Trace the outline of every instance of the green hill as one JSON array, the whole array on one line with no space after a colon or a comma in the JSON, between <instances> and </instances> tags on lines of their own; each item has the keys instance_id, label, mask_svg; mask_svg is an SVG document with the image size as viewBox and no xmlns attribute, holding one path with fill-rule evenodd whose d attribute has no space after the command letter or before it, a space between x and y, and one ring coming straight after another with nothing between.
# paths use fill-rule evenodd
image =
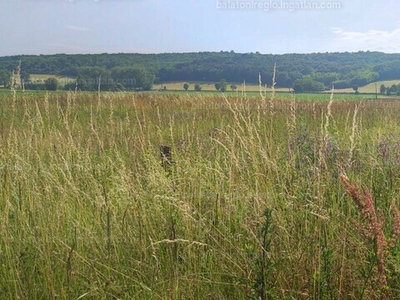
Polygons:
<instances>
[{"instance_id":1,"label":"green hill","mask_svg":"<svg viewBox=\"0 0 400 300\"><path fill-rule=\"evenodd\" d=\"M21 74L51 74L76 78L84 67L87 75L87 68L97 68L96 73L112 74L113 70L123 67L143 68L153 76L153 83L158 84L168 82L215 82L223 78L228 82L246 82L246 84L258 84L260 73L263 83L271 84L274 66L276 63L276 87L288 88L293 86L296 80L309 81L320 83L328 90L333 83L337 89L350 89L354 86L365 86L373 82L400 79L400 54L387 54L379 52L290 54L276 55L271 54L222 52L175 53L153 54L130 54L126 53L114 54L96 54L74 55L59 54L53 55L29 55L0 57L0 72L12 72L21 61ZM309 84L311 86L322 86Z\"/></svg>"}]
</instances>

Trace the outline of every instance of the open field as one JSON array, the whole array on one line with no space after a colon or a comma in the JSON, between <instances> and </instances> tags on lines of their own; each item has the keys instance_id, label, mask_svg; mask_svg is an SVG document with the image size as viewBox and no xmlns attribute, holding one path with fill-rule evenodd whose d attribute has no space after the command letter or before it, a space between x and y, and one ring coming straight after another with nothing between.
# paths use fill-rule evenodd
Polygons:
<instances>
[{"instance_id":1,"label":"open field","mask_svg":"<svg viewBox=\"0 0 400 300\"><path fill-rule=\"evenodd\" d=\"M394 84L396 85L400 84L400 80L389 80L385 81L379 81L371 83L361 87L359 87L358 91L361 93L374 93L377 91L379 94L381 84L383 84L387 87L389 87ZM339 89L337 90L338 92L351 93L355 91L351 88L347 88L349 89Z\"/></svg>"},{"instance_id":2,"label":"open field","mask_svg":"<svg viewBox=\"0 0 400 300\"><path fill-rule=\"evenodd\" d=\"M389 80L387 81L380 81L369 84L358 88L360 93L368 93L372 94L379 91L380 85L383 84L387 87L389 87L394 84L400 84L400 80ZM178 91L184 91L183 86L185 82L172 82L170 83L157 84L153 86L153 90L162 90L166 86L167 90ZM253 84L247 84L235 83L237 87L237 91L240 92L244 91L249 92L259 92L259 85ZM200 83L203 91L215 91L214 83ZM336 89L336 92L341 93L347 93L351 94L355 92L351 87L346 89ZM290 90L287 88L276 88L275 90L278 92L287 92ZM267 92L271 92L270 84L268 83L266 89L263 89ZM189 82L190 86L189 91L194 89L194 82ZM231 91L229 82L227 88L227 92Z\"/></svg>"},{"instance_id":3,"label":"open field","mask_svg":"<svg viewBox=\"0 0 400 300\"><path fill-rule=\"evenodd\" d=\"M125 93L71 93L2 93L0 113L0 295L5 299L400 299L399 217L396 208L400 207L400 120L398 116L400 100L349 100L336 98L332 101L257 98L199 94ZM159 146L168 146L169 151L162 159ZM359 191L353 186L353 180L361 187Z\"/></svg>"},{"instance_id":4,"label":"open field","mask_svg":"<svg viewBox=\"0 0 400 300\"><path fill-rule=\"evenodd\" d=\"M153 87L154 90L162 90L165 86L168 90L177 91L184 91L183 86L185 82L172 82L170 83L155 84ZM259 92L259 85L251 84L235 83L237 87L237 92L243 92L241 91L250 92ZM203 92L204 91L216 91L215 87L215 83L208 83L210 82L205 83L199 82ZM189 91L194 91L194 85L198 82L187 82L190 84ZM287 92L290 90L287 88L277 88L274 90L283 92ZM263 91L272 92L269 83L266 89L263 87ZM231 91L230 84L232 83L228 83L227 87L227 91Z\"/></svg>"},{"instance_id":5,"label":"open field","mask_svg":"<svg viewBox=\"0 0 400 300\"><path fill-rule=\"evenodd\" d=\"M217 91L201 91L199 92L191 91L184 92L186 91L165 90L158 91L144 92L146 93L158 95L169 95L192 97L220 97L223 95L229 98L245 97L250 98L256 98L258 99L263 98L268 99L272 97L272 93L268 91L263 92L261 97L259 91L249 91L243 92L235 91L237 92L228 91L223 94ZM318 102L330 100L330 94L326 92L320 93L300 93L296 94L285 92L279 92L279 91L275 93L275 98L289 100L294 98L297 101L318 101ZM360 100L375 100L375 95L371 95L359 94L357 95L353 93L349 94L345 93L346 94L335 93L335 98L337 101ZM378 95L378 99L390 99L394 100L399 98L398 96L394 96Z\"/></svg>"},{"instance_id":6,"label":"open field","mask_svg":"<svg viewBox=\"0 0 400 300\"><path fill-rule=\"evenodd\" d=\"M73 82L77 79L70 77L63 76L48 74L30 74L30 80L34 82L42 82L44 83L48 78L52 77L57 78L58 81L63 84L71 82Z\"/></svg>"},{"instance_id":7,"label":"open field","mask_svg":"<svg viewBox=\"0 0 400 300\"><path fill-rule=\"evenodd\" d=\"M390 80L388 81L380 81L369 84L365 86L359 87L359 92L372 94L376 92L376 89L379 93L380 84L384 84L387 88L394 84L400 84L400 80ZM54 77L58 79L59 83L64 84L74 82L75 78L56 75L46 74L31 74L30 77L33 82L43 82L50 77ZM153 85L153 90L157 91L161 91L165 87L167 91L185 91L183 87L185 82L166 82L168 83L156 84ZM240 93L247 92L260 92L260 87L256 84L251 84L235 83L238 89L234 92ZM207 92L216 91L214 83L206 82L198 82L201 86L203 92ZM355 92L351 87L346 89L336 89L336 93L346 93L351 94ZM275 88L275 92L286 93L290 93L290 88ZM271 93L271 85L267 83L267 88L263 87L262 90L267 93ZM196 82L188 82L190 86L189 87L188 92L194 91L194 86ZM227 92L233 92L230 87L230 83L228 83Z\"/></svg>"}]
</instances>

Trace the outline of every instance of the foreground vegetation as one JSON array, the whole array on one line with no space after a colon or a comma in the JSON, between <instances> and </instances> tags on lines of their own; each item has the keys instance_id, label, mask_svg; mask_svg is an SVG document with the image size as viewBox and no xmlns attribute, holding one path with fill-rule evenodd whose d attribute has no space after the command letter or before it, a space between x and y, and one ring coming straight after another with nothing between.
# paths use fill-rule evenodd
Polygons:
<instances>
[{"instance_id":1,"label":"foreground vegetation","mask_svg":"<svg viewBox=\"0 0 400 300\"><path fill-rule=\"evenodd\" d=\"M7 93L1 98L0 151L0 294L2 299L335 299L398 299L400 295L399 223L398 215L400 180L400 121L398 117L400 102L387 100L351 101L310 101L218 96L158 94L91 94L79 93L35 95ZM163 145L164 156L159 155Z\"/></svg>"}]
</instances>

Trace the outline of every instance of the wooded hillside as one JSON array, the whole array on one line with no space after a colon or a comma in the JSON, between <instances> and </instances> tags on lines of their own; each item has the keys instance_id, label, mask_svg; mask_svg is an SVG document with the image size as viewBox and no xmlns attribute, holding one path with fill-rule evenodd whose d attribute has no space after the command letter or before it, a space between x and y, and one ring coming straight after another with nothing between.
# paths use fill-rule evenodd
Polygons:
<instances>
[{"instance_id":1,"label":"wooded hillside","mask_svg":"<svg viewBox=\"0 0 400 300\"><path fill-rule=\"evenodd\" d=\"M356 86L362 86L378 80L400 79L400 54L388 54L377 52L292 54L276 55L269 54L224 52L177 53L153 54L99 54L69 55L63 54L35 56L31 55L0 57L0 72L12 72L21 60L21 73L36 74L51 74L78 77L84 73L86 77L91 73L90 68L95 68L97 74L105 73L103 77L110 77L112 73L127 74L126 68L135 68L137 74L139 69L152 75L153 83L177 81L205 82L215 82L223 78L228 82L236 82L257 83L260 72L264 83L270 83L272 79L273 67L276 62L277 69L276 78L277 87L293 87L296 80L301 79L320 83L328 89L333 83L336 88L344 88ZM121 67L126 69L122 72ZM315 86L321 87L321 85L310 85Z\"/></svg>"}]
</instances>

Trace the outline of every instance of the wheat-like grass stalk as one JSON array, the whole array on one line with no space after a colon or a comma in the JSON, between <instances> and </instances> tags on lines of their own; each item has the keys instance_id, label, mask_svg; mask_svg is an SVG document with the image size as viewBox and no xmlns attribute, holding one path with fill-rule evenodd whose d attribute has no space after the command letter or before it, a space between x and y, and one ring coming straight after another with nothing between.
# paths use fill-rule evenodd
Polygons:
<instances>
[{"instance_id":1,"label":"wheat-like grass stalk","mask_svg":"<svg viewBox=\"0 0 400 300\"><path fill-rule=\"evenodd\" d=\"M263 88L262 81L261 73L260 72L258 78L259 88L259 92L263 105L261 106L265 107L265 102L266 98L263 92Z\"/></svg>"},{"instance_id":2,"label":"wheat-like grass stalk","mask_svg":"<svg viewBox=\"0 0 400 300\"><path fill-rule=\"evenodd\" d=\"M271 112L271 114L274 108L275 94L276 76L276 62L274 65L273 72L271 88L270 108Z\"/></svg>"},{"instance_id":3,"label":"wheat-like grass stalk","mask_svg":"<svg viewBox=\"0 0 400 300\"><path fill-rule=\"evenodd\" d=\"M354 155L355 145L355 139L357 131L357 117L359 106L360 105L356 105L354 109L352 125L352 131L350 137L350 145L348 162L348 166L350 166L352 164Z\"/></svg>"}]
</instances>

